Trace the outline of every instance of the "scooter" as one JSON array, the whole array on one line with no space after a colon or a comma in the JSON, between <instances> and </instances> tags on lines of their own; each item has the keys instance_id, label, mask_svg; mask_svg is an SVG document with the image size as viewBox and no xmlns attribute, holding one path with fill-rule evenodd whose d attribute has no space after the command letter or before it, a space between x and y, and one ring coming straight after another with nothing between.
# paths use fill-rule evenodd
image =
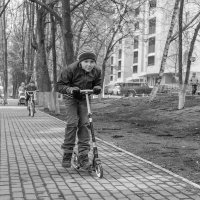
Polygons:
<instances>
[{"instance_id":1,"label":"scooter","mask_svg":"<svg viewBox=\"0 0 200 200\"><path fill-rule=\"evenodd\" d=\"M92 94L93 92L93 90L81 90L80 92L86 96L87 109L88 111L89 125L91 133L92 143L93 151L93 155L91 167L88 171L89 172L95 171L97 176L97 177L102 178L103 176L103 168L101 164L101 162L98 155L98 151L97 149L95 136L94 131L92 116L89 100L89 94ZM81 169L80 166L80 164L78 162L78 153L74 151L73 156L72 164L74 167L74 168L78 170Z\"/></svg>"}]
</instances>

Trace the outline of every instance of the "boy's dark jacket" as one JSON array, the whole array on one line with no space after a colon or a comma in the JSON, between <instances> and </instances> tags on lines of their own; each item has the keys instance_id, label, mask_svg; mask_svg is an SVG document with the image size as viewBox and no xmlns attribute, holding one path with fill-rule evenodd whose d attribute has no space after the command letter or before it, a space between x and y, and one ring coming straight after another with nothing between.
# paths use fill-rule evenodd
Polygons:
<instances>
[{"instance_id":1,"label":"boy's dark jacket","mask_svg":"<svg viewBox=\"0 0 200 200\"><path fill-rule=\"evenodd\" d=\"M100 68L96 67L95 67L90 71L92 72L87 72L83 69L82 68L79 62L78 61L73 63L63 70L60 76L56 86L57 86L57 90L59 93L66 94L71 97L73 96L70 93L70 87L77 87L81 89L81 90L86 89L93 89L94 86L101 86L101 72Z\"/></svg>"}]
</instances>

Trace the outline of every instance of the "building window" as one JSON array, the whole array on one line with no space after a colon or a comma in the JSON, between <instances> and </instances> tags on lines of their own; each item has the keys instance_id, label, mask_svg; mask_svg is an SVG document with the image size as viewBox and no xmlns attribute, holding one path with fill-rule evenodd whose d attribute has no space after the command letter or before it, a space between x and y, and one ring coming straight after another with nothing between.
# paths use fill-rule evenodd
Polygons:
<instances>
[{"instance_id":1,"label":"building window","mask_svg":"<svg viewBox=\"0 0 200 200\"><path fill-rule=\"evenodd\" d=\"M156 31L156 18L153 18L149 20L149 34L154 34Z\"/></svg>"},{"instance_id":2,"label":"building window","mask_svg":"<svg viewBox=\"0 0 200 200\"><path fill-rule=\"evenodd\" d=\"M133 73L137 73L138 71L138 66L136 65L134 66L133 67Z\"/></svg>"},{"instance_id":3,"label":"building window","mask_svg":"<svg viewBox=\"0 0 200 200\"><path fill-rule=\"evenodd\" d=\"M118 78L121 78L121 72L118 72Z\"/></svg>"},{"instance_id":4,"label":"building window","mask_svg":"<svg viewBox=\"0 0 200 200\"><path fill-rule=\"evenodd\" d=\"M110 81L113 81L113 76L110 76Z\"/></svg>"},{"instance_id":5,"label":"building window","mask_svg":"<svg viewBox=\"0 0 200 200\"><path fill-rule=\"evenodd\" d=\"M135 17L137 17L140 13L140 7L137 7L135 10Z\"/></svg>"},{"instance_id":6,"label":"building window","mask_svg":"<svg viewBox=\"0 0 200 200\"><path fill-rule=\"evenodd\" d=\"M150 39L149 37L149 42L148 53L154 53L155 51L155 37L151 37Z\"/></svg>"},{"instance_id":7,"label":"building window","mask_svg":"<svg viewBox=\"0 0 200 200\"><path fill-rule=\"evenodd\" d=\"M149 56L148 59L148 66L151 66L155 64L155 56Z\"/></svg>"},{"instance_id":8,"label":"building window","mask_svg":"<svg viewBox=\"0 0 200 200\"><path fill-rule=\"evenodd\" d=\"M113 66L111 66L111 74L113 74Z\"/></svg>"},{"instance_id":9,"label":"building window","mask_svg":"<svg viewBox=\"0 0 200 200\"><path fill-rule=\"evenodd\" d=\"M121 70L121 61L119 61L118 64L118 70Z\"/></svg>"},{"instance_id":10,"label":"building window","mask_svg":"<svg viewBox=\"0 0 200 200\"><path fill-rule=\"evenodd\" d=\"M134 49L138 49L139 41L138 42L139 36L135 36L137 37L134 37Z\"/></svg>"},{"instance_id":11,"label":"building window","mask_svg":"<svg viewBox=\"0 0 200 200\"><path fill-rule=\"evenodd\" d=\"M122 49L119 49L119 51L118 58L121 59L122 57Z\"/></svg>"},{"instance_id":12,"label":"building window","mask_svg":"<svg viewBox=\"0 0 200 200\"><path fill-rule=\"evenodd\" d=\"M157 2L157 0L150 0L149 3L150 10L151 9L156 8Z\"/></svg>"},{"instance_id":13,"label":"building window","mask_svg":"<svg viewBox=\"0 0 200 200\"><path fill-rule=\"evenodd\" d=\"M115 63L114 62L114 59L112 55L111 60L111 64Z\"/></svg>"},{"instance_id":14,"label":"building window","mask_svg":"<svg viewBox=\"0 0 200 200\"><path fill-rule=\"evenodd\" d=\"M139 28L139 22L136 22L134 25L135 30L138 30Z\"/></svg>"},{"instance_id":15,"label":"building window","mask_svg":"<svg viewBox=\"0 0 200 200\"><path fill-rule=\"evenodd\" d=\"M135 51L133 57L133 63L138 63L138 51Z\"/></svg>"}]
</instances>

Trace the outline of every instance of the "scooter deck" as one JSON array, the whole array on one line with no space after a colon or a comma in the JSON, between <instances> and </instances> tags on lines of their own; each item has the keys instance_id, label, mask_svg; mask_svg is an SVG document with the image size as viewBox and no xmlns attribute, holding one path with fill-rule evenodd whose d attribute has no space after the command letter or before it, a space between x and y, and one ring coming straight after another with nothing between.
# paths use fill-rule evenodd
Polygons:
<instances>
[{"instance_id":1,"label":"scooter deck","mask_svg":"<svg viewBox=\"0 0 200 200\"><path fill-rule=\"evenodd\" d=\"M75 164L76 163L72 163L72 167L76 170L82 172L86 172L91 173L96 170L92 169L94 168L92 167L88 169L85 169L81 167L80 166Z\"/></svg>"}]
</instances>

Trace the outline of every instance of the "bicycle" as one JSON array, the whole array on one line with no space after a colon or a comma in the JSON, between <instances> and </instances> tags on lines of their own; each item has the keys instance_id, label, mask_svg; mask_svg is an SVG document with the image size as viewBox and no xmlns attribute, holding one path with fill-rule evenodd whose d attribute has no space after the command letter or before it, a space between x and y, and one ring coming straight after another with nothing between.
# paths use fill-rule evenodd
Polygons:
<instances>
[{"instance_id":1,"label":"bicycle","mask_svg":"<svg viewBox=\"0 0 200 200\"><path fill-rule=\"evenodd\" d=\"M6 106L5 105L7 104L5 98L3 97L4 98L1 97L0 101L2 105Z\"/></svg>"},{"instance_id":2,"label":"bicycle","mask_svg":"<svg viewBox=\"0 0 200 200\"><path fill-rule=\"evenodd\" d=\"M80 90L80 92L86 95L86 100L88 112L89 124L90 131L91 133L92 143L93 151L93 155L91 169L90 168L89 172L95 171L98 177L101 178L103 177L103 170L100 159L99 159L97 147L96 142L94 131L92 116L89 100L89 94L92 94L93 92L93 90ZM73 160L72 164L76 170L80 169L80 164L78 162L78 155L74 150L73 156Z\"/></svg>"},{"instance_id":3,"label":"bicycle","mask_svg":"<svg viewBox=\"0 0 200 200\"><path fill-rule=\"evenodd\" d=\"M35 112L35 108L34 97L35 93L39 91L26 91L26 92L30 97L28 101L28 106L29 116L34 117Z\"/></svg>"}]
</instances>

